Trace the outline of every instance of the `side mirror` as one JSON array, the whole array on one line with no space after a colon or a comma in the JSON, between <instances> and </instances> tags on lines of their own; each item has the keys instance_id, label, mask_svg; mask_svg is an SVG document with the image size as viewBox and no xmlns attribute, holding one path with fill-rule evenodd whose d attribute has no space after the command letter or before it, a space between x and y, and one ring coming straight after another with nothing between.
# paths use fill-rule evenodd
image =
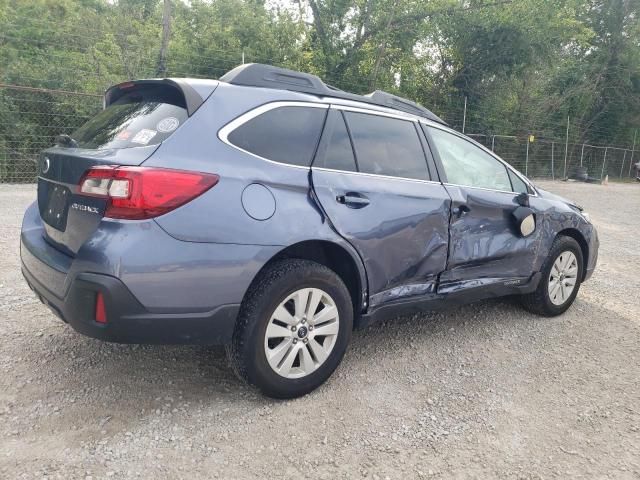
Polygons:
<instances>
[{"instance_id":1,"label":"side mirror","mask_svg":"<svg viewBox=\"0 0 640 480\"><path fill-rule=\"evenodd\" d=\"M536 225L535 214L532 209L527 206L520 206L515 209L512 214L514 218L518 232L524 237L531 235L535 231Z\"/></svg>"},{"instance_id":2,"label":"side mirror","mask_svg":"<svg viewBox=\"0 0 640 480\"><path fill-rule=\"evenodd\" d=\"M524 207L528 207L530 206L528 193L521 193L516 197L516 201L520 206Z\"/></svg>"}]
</instances>

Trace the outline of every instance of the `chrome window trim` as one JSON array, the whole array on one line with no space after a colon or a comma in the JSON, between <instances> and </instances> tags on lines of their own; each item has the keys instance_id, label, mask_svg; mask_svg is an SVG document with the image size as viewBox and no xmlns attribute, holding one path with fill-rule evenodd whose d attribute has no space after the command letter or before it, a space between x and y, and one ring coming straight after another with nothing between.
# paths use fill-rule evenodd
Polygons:
<instances>
[{"instance_id":1,"label":"chrome window trim","mask_svg":"<svg viewBox=\"0 0 640 480\"><path fill-rule=\"evenodd\" d=\"M277 108L286 107L302 107L319 108L329 110L329 104L297 101L276 101L261 105L240 115L222 127L218 132L218 137L222 142L235 149L243 152L254 157L276 165L306 170L309 170L310 166L303 166L290 164L277 161L266 158L248 151L236 145L229 141L228 137L232 131L243 125L254 118L262 114Z\"/></svg>"},{"instance_id":2,"label":"chrome window trim","mask_svg":"<svg viewBox=\"0 0 640 480\"><path fill-rule=\"evenodd\" d=\"M391 118L410 122L415 123L418 121L416 118L388 112L369 109L357 107L338 104L331 104L331 109L340 110L350 112L367 114Z\"/></svg>"},{"instance_id":3,"label":"chrome window trim","mask_svg":"<svg viewBox=\"0 0 640 480\"><path fill-rule=\"evenodd\" d=\"M325 171L326 172L346 174L364 176L373 177L396 180L407 181L412 182L434 184L439 185L443 185L440 181L415 179L406 177L392 176L377 174L363 172L359 172L347 171L322 167L316 167L312 166L313 170Z\"/></svg>"},{"instance_id":4,"label":"chrome window trim","mask_svg":"<svg viewBox=\"0 0 640 480\"><path fill-rule=\"evenodd\" d=\"M307 170L310 168L317 170L347 174L414 182L442 185L441 181L424 180L405 177L384 175L362 172L356 172L318 167L309 167L290 164L280 162L266 158L248 151L230 142L228 137L232 131L258 116L276 108L292 106L340 110L382 116L410 122L416 124L418 120L409 116L400 115L388 112L356 107L347 105L298 101L276 101L261 105L240 115L222 127L218 132L218 138L227 145L235 149L267 162L281 166Z\"/></svg>"},{"instance_id":5,"label":"chrome window trim","mask_svg":"<svg viewBox=\"0 0 640 480\"><path fill-rule=\"evenodd\" d=\"M271 160L238 147L229 141L228 136L232 131L256 117L273 109L284 107L305 107L340 110L381 116L416 123L421 123L455 135L479 147L510 170L535 192L532 196L538 196L535 189L528 180L521 175L506 162L482 145L454 130L442 128L439 124L410 116L346 105L297 101L276 101L261 105L240 115L222 127L218 132L218 137L222 142L235 149L267 162L281 166L305 170L312 168L316 170L330 172L412 182L470 188L500 193L517 194L517 192L462 185L430 180L424 180L405 177L384 175L364 172L357 172L319 167L294 165Z\"/></svg>"},{"instance_id":6,"label":"chrome window trim","mask_svg":"<svg viewBox=\"0 0 640 480\"><path fill-rule=\"evenodd\" d=\"M518 195L518 193L513 191L508 191L488 188L484 187L480 187L465 185L458 184L445 182L443 185L448 186L456 187L469 188L476 189L498 193L504 193L514 195Z\"/></svg>"},{"instance_id":7,"label":"chrome window trim","mask_svg":"<svg viewBox=\"0 0 640 480\"><path fill-rule=\"evenodd\" d=\"M359 109L365 111L365 113L371 113L369 112L399 116L405 119L410 119L416 121L420 118L422 118L407 112L402 111L376 104L370 104L353 100L344 99L333 97L321 97L323 101L328 103L337 108L342 108L340 107Z\"/></svg>"},{"instance_id":8,"label":"chrome window trim","mask_svg":"<svg viewBox=\"0 0 640 480\"><path fill-rule=\"evenodd\" d=\"M444 128L438 124L421 120L418 122L430 127L435 128L458 137L466 141L479 148L502 164L524 182L534 193L527 192L528 195L535 197L539 196L536 189L529 180L521 174L508 163L493 152L478 142L452 129ZM449 185L486 190L505 193L520 194L514 191L508 192L503 190L491 189L483 187L477 187L466 185L453 184L445 183L445 185Z\"/></svg>"}]
</instances>

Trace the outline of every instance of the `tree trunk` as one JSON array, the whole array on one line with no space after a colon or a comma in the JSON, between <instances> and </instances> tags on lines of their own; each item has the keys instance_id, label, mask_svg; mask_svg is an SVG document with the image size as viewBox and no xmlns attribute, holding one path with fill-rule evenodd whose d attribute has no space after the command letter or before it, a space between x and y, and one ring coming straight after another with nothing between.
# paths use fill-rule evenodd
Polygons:
<instances>
[{"instance_id":1,"label":"tree trunk","mask_svg":"<svg viewBox=\"0 0 640 480\"><path fill-rule=\"evenodd\" d=\"M166 61L170 37L171 23L171 0L164 0L163 7L162 30L162 36L157 68L156 71L158 76L165 76L167 71Z\"/></svg>"},{"instance_id":2,"label":"tree trunk","mask_svg":"<svg viewBox=\"0 0 640 480\"><path fill-rule=\"evenodd\" d=\"M397 2L394 2L392 6L386 26L384 36L382 41L379 46L375 62L372 73L370 79L370 89L375 92L378 73L386 50L388 34L392 24L394 17Z\"/></svg>"}]
</instances>

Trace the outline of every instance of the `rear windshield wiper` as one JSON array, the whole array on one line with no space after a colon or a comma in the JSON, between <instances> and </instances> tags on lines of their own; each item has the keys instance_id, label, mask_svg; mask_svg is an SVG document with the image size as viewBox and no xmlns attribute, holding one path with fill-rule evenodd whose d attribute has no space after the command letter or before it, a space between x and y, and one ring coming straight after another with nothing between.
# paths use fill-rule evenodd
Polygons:
<instances>
[{"instance_id":1,"label":"rear windshield wiper","mask_svg":"<svg viewBox=\"0 0 640 480\"><path fill-rule=\"evenodd\" d=\"M70 148L78 148L78 143L73 138L66 134L59 134L55 139L55 144L59 146Z\"/></svg>"}]
</instances>

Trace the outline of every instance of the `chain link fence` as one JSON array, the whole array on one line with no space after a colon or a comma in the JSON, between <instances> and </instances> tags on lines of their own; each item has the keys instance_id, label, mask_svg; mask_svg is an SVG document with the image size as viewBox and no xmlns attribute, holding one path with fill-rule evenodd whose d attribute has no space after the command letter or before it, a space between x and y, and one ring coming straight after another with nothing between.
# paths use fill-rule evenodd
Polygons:
<instances>
[{"instance_id":1,"label":"chain link fence","mask_svg":"<svg viewBox=\"0 0 640 480\"><path fill-rule=\"evenodd\" d=\"M63 133L70 134L84 123L102 107L102 99L101 95L0 84L0 183L27 183L34 182L36 178L36 164L39 152L53 145L56 136Z\"/></svg>"},{"instance_id":2,"label":"chain link fence","mask_svg":"<svg viewBox=\"0 0 640 480\"><path fill-rule=\"evenodd\" d=\"M0 84L0 183L30 183L36 180L36 163L39 152L53 144L56 136L63 133L70 134L102 108L102 95L95 94ZM610 180L635 178L636 173L633 163L640 161L635 148L624 148L571 143L558 139L541 139L528 136L466 134L493 151L520 171L531 178L549 178L553 179L578 178L600 183L607 175Z\"/></svg>"},{"instance_id":3,"label":"chain link fence","mask_svg":"<svg viewBox=\"0 0 640 480\"><path fill-rule=\"evenodd\" d=\"M633 164L640 161L634 147L628 148L572 143L566 141L502 135L488 135L466 134L493 151L502 158L530 178L561 179L572 178L595 182L602 182L607 176L611 180L624 180L636 178L636 170Z\"/></svg>"}]
</instances>

